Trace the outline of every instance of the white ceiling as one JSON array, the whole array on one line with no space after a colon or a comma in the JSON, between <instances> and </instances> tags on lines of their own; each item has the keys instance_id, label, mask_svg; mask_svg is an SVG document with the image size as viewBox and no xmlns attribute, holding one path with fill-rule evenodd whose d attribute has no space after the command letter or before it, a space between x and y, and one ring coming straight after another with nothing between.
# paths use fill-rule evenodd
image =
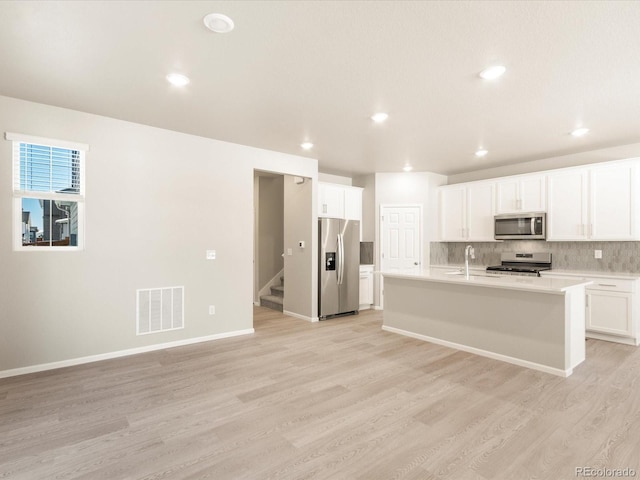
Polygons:
<instances>
[{"instance_id":1,"label":"white ceiling","mask_svg":"<svg viewBox=\"0 0 640 480\"><path fill-rule=\"evenodd\" d=\"M0 94L271 150L318 158L320 171L350 175L399 170L409 161L415 170L452 174L640 141L640 2L604 1L470 1L445 2L325 1L141 1L44 2L0 1ZM201 19L210 12L228 14L235 22L235 31L222 35L207 31ZM478 71L492 63L506 64L507 73L494 83L478 79ZM168 85L164 76L175 71L189 75L192 83L182 90ZM387 123L375 126L369 117L378 110L390 113ZM581 124L592 129L586 137L574 138L567 133ZM480 145L490 151L483 160L473 155ZM298 144L310 140L316 147L305 153Z\"/></svg>"}]
</instances>

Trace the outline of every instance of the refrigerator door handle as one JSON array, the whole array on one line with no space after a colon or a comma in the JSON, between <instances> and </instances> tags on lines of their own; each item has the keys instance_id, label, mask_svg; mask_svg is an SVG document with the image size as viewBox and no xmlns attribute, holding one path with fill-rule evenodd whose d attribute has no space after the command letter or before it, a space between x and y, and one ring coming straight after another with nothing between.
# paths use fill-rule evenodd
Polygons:
<instances>
[{"instance_id":1,"label":"refrigerator door handle","mask_svg":"<svg viewBox=\"0 0 640 480\"><path fill-rule=\"evenodd\" d=\"M339 283L343 284L344 282L345 268L345 260L344 262L345 256L345 251L344 236L345 235L341 234L342 258L343 260L341 266L341 282Z\"/></svg>"},{"instance_id":2,"label":"refrigerator door handle","mask_svg":"<svg viewBox=\"0 0 640 480\"><path fill-rule=\"evenodd\" d=\"M340 286L343 282L344 270L344 242L342 234L338 234L338 249L339 253L338 266L338 283Z\"/></svg>"},{"instance_id":3,"label":"refrigerator door handle","mask_svg":"<svg viewBox=\"0 0 640 480\"><path fill-rule=\"evenodd\" d=\"M336 280L338 285L339 285L341 280L341 276L340 271L342 262L341 257L342 257L341 246L341 238L339 233L337 236L337 240L336 267Z\"/></svg>"}]
</instances>

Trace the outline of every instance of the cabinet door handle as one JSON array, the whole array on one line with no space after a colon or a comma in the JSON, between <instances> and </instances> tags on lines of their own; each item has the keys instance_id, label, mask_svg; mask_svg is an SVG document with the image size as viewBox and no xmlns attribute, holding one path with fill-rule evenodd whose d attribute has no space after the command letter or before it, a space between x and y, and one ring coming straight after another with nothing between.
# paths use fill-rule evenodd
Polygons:
<instances>
[{"instance_id":1,"label":"cabinet door handle","mask_svg":"<svg viewBox=\"0 0 640 480\"><path fill-rule=\"evenodd\" d=\"M326 215L327 211L327 204L325 203L322 208L324 214L325 213Z\"/></svg>"},{"instance_id":2,"label":"cabinet door handle","mask_svg":"<svg viewBox=\"0 0 640 480\"><path fill-rule=\"evenodd\" d=\"M599 283L596 285L604 287L617 287L617 285L615 284L607 284Z\"/></svg>"}]
</instances>

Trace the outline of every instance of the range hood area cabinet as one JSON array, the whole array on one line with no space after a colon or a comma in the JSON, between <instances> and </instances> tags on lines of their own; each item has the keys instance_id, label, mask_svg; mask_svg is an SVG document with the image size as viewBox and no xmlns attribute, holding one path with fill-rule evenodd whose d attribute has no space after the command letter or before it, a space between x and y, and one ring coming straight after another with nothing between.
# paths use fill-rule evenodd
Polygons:
<instances>
[{"instance_id":1,"label":"range hood area cabinet","mask_svg":"<svg viewBox=\"0 0 640 480\"><path fill-rule=\"evenodd\" d=\"M636 158L547 171L444 186L439 188L439 240L445 242L494 241L494 215L505 213L547 211L547 241L623 241L640 240L640 224L636 218L640 212L640 158Z\"/></svg>"},{"instance_id":2,"label":"range hood area cabinet","mask_svg":"<svg viewBox=\"0 0 640 480\"><path fill-rule=\"evenodd\" d=\"M546 179L544 175L529 175L498 181L496 183L496 214L538 212L544 212L547 210L546 201Z\"/></svg>"}]
</instances>

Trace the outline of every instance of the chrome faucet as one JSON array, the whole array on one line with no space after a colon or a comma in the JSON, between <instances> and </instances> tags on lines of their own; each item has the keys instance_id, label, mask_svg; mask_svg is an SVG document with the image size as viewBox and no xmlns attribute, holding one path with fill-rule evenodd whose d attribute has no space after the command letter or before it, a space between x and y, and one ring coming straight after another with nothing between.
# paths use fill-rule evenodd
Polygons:
<instances>
[{"instance_id":1,"label":"chrome faucet","mask_svg":"<svg viewBox=\"0 0 640 480\"><path fill-rule=\"evenodd\" d=\"M469 271L469 256L471 259L475 259L475 253L474 249L471 245L467 245L465 248L465 276L468 280L470 274Z\"/></svg>"}]
</instances>

